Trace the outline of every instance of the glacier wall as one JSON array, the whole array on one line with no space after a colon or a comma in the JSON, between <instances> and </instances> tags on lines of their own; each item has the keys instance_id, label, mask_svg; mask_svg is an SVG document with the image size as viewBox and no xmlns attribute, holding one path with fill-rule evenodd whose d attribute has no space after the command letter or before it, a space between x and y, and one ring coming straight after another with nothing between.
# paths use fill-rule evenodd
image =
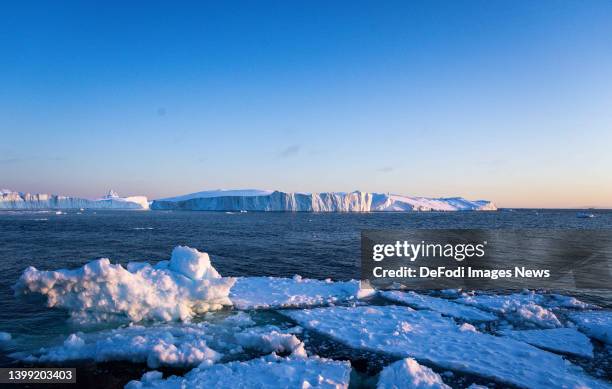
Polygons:
<instances>
[{"instance_id":1,"label":"glacier wall","mask_svg":"<svg viewBox=\"0 0 612 389\"><path fill-rule=\"evenodd\" d=\"M119 197L115 192L111 190L108 195L98 199L88 199L58 195L46 194L35 194L16 192L8 190L0 190L0 209L19 210L52 209L110 209L133 210L144 210L149 209L149 204L147 198L143 196Z\"/></svg>"},{"instance_id":2,"label":"glacier wall","mask_svg":"<svg viewBox=\"0 0 612 389\"><path fill-rule=\"evenodd\" d=\"M438 199L356 191L352 192L293 193L276 191L261 195L257 193L253 194L253 190L243 191L232 191L232 195L227 195L221 191L204 192L167 199L154 200L151 205L152 210L187 210L210 211L282 211L305 212L395 212L418 211L468 211L497 210L492 202L484 200L472 201L458 197Z\"/></svg>"}]
</instances>

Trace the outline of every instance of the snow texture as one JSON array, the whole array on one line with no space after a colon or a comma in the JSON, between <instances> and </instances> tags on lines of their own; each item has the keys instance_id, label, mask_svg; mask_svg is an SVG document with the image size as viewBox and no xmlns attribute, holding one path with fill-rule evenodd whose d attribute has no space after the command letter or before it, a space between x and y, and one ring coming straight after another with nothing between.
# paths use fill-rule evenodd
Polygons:
<instances>
[{"instance_id":1,"label":"snow texture","mask_svg":"<svg viewBox=\"0 0 612 389\"><path fill-rule=\"evenodd\" d=\"M395 302L399 302L410 306L417 309L423 309L432 310L441 313L442 315L449 316L468 321L492 321L498 318L494 315L476 308L456 303L448 300L415 293L411 291L407 292L395 291L379 291L381 296Z\"/></svg>"},{"instance_id":2,"label":"snow texture","mask_svg":"<svg viewBox=\"0 0 612 389\"><path fill-rule=\"evenodd\" d=\"M560 356L539 349L525 343L506 338L480 333L470 328L457 326L452 319L443 317L438 313L430 311L415 311L407 307L391 306L360 306L356 307L334 307L284 311L278 311L291 318L305 328L328 336L352 348L380 352L396 357L412 357L420 361L442 368L485 377L502 383L531 388L572 387L609 388L609 385L585 374L581 368L568 362Z\"/></svg>"},{"instance_id":3,"label":"snow texture","mask_svg":"<svg viewBox=\"0 0 612 389\"><path fill-rule=\"evenodd\" d=\"M145 262L128 264L127 269L118 264L114 265L106 258L93 261L76 270L42 271L32 267L26 269L14 287L17 294L39 293L46 295L48 307L63 307L78 317L90 316L124 315L130 320L136 322L146 319L167 321L174 320L188 320L196 314L219 309L232 303L228 298L229 290L236 280L221 277L211 265L208 254L187 247L179 246L173 250L170 261L162 261L153 266Z\"/></svg>"},{"instance_id":4,"label":"snow texture","mask_svg":"<svg viewBox=\"0 0 612 389\"><path fill-rule=\"evenodd\" d=\"M511 330L500 331L500 335L505 336L528 343L534 346L550 351L579 356L587 358L593 358L593 347L588 337L579 332L575 329L571 328L555 328L557 329L534 330L515 331Z\"/></svg>"},{"instance_id":5,"label":"snow texture","mask_svg":"<svg viewBox=\"0 0 612 389\"><path fill-rule=\"evenodd\" d=\"M439 375L427 367L420 365L417 361L412 358L407 358L398 361L384 368L380 374L377 389L451 389L451 387L445 384Z\"/></svg>"},{"instance_id":6,"label":"snow texture","mask_svg":"<svg viewBox=\"0 0 612 389\"><path fill-rule=\"evenodd\" d=\"M151 209L170 210L234 211L291 211L314 212L369 212L440 211L497 210L494 204L486 200L471 201L459 197L434 199L430 198L354 191L349 193L343 192L299 193L248 189L244 190L220 190L200 192L176 197L156 200L151 204Z\"/></svg>"},{"instance_id":7,"label":"snow texture","mask_svg":"<svg viewBox=\"0 0 612 389\"><path fill-rule=\"evenodd\" d=\"M298 276L291 278L263 277L249 277L237 278L236 282L230 292L230 298L235 308L244 310L253 309L290 308L319 306L354 300L375 293L372 289L360 289L360 281L334 282L327 280L304 279Z\"/></svg>"},{"instance_id":8,"label":"snow texture","mask_svg":"<svg viewBox=\"0 0 612 389\"><path fill-rule=\"evenodd\" d=\"M590 337L596 339L609 345L612 345L612 312L608 311L589 311L585 312L575 313L570 315L570 319L577 324L580 330Z\"/></svg>"},{"instance_id":9,"label":"snow texture","mask_svg":"<svg viewBox=\"0 0 612 389\"><path fill-rule=\"evenodd\" d=\"M166 379L162 378L162 373L155 371L145 373L140 381L131 381L125 389L166 388L192 388L196 389L221 388L250 388L265 389L324 388L335 389L348 388L351 368L350 363L317 358L281 358L273 356L242 362L233 362L208 366L201 366L192 370L183 377L172 376Z\"/></svg>"}]
</instances>

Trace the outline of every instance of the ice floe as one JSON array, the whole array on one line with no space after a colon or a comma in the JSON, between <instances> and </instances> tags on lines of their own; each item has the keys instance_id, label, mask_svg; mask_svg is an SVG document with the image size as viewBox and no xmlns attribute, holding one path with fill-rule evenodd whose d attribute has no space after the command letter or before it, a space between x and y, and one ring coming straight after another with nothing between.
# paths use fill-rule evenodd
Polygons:
<instances>
[{"instance_id":1,"label":"ice floe","mask_svg":"<svg viewBox=\"0 0 612 389\"><path fill-rule=\"evenodd\" d=\"M494 315L476 308L456 303L448 300L415 293L411 291L407 292L395 291L379 291L381 296L395 302L399 302L418 309L426 309L435 311L447 316L470 321L492 321L498 318Z\"/></svg>"},{"instance_id":2,"label":"ice floe","mask_svg":"<svg viewBox=\"0 0 612 389\"><path fill-rule=\"evenodd\" d=\"M198 389L211 388L255 388L262 389L325 388L335 389L348 388L351 368L350 363L319 358L281 358L273 356L242 362L233 362L195 368L182 377L174 376L164 379L161 372L154 371L146 373L140 381L131 381L125 389L166 388L194 388Z\"/></svg>"},{"instance_id":3,"label":"ice floe","mask_svg":"<svg viewBox=\"0 0 612 389\"><path fill-rule=\"evenodd\" d=\"M612 312L608 311L588 311L586 312L575 313L570 315L570 319L576 323L581 331L591 337L599 340L612 346Z\"/></svg>"},{"instance_id":4,"label":"ice floe","mask_svg":"<svg viewBox=\"0 0 612 389\"><path fill-rule=\"evenodd\" d=\"M71 360L118 361L143 362L153 369L160 366L187 367L194 367L204 364L208 365L220 361L222 357L232 358L233 355L244 354L246 350L260 354L279 353L289 354L295 357L307 357L304 345L296 336L273 325L256 326L247 314L240 312L223 320L211 322L158 324L150 326L132 325L116 329L87 333L73 333L61 345L45 348L29 353L22 352L13 354L16 359L38 363L67 361Z\"/></svg>"},{"instance_id":5,"label":"ice floe","mask_svg":"<svg viewBox=\"0 0 612 389\"><path fill-rule=\"evenodd\" d=\"M305 279L298 276L291 278L263 277L249 277L237 278L235 285L231 288L230 298L235 308L244 310L251 309L290 308L320 306L358 299L375 293L374 289L360 289L359 281L334 282L330 280Z\"/></svg>"},{"instance_id":6,"label":"ice floe","mask_svg":"<svg viewBox=\"0 0 612 389\"><path fill-rule=\"evenodd\" d=\"M517 340L525 342L537 347L555 352L575 355L588 358L593 358L593 346L588 337L573 328L554 328L556 329L533 330L525 330L521 331L505 330L500 332L500 335L506 336Z\"/></svg>"},{"instance_id":7,"label":"ice floe","mask_svg":"<svg viewBox=\"0 0 612 389\"><path fill-rule=\"evenodd\" d=\"M379 352L398 357L412 357L420 361L443 368L480 376L500 382L517 386L535 388L566 387L584 387L597 388L610 386L604 382L589 376L579 367L570 363L560 356L534 347L528 344L511 339L494 336L460 328L453 320L431 311L416 311L407 307L393 306L358 306L356 307L332 307L301 310L284 310L279 312L291 318L304 327L330 337L352 348Z\"/></svg>"},{"instance_id":8,"label":"ice floe","mask_svg":"<svg viewBox=\"0 0 612 389\"><path fill-rule=\"evenodd\" d=\"M405 388L418 389L450 389L452 388L444 383L440 375L436 373L429 368L420 364L412 358L405 358L389 365L382 370L379 376L379 380L377 385L377 389L401 389Z\"/></svg>"},{"instance_id":9,"label":"ice floe","mask_svg":"<svg viewBox=\"0 0 612 389\"><path fill-rule=\"evenodd\" d=\"M118 264L111 264L109 259L104 258L93 261L76 270L41 271L31 266L25 270L14 288L17 294L39 293L46 296L48 306L65 308L81 318L85 313L93 316L114 314L126 316L130 321L139 321L145 319L169 321L174 320L188 320L196 314L218 309L232 304L228 297L229 291L235 280L221 277L211 264L207 254L188 247L178 246L173 251L170 261L162 261L153 266L145 262L128 264L127 269Z\"/></svg>"},{"instance_id":10,"label":"ice floe","mask_svg":"<svg viewBox=\"0 0 612 389\"><path fill-rule=\"evenodd\" d=\"M555 313L541 305L545 298L544 296L530 292L531 293L504 295L485 295L465 296L456 300L459 303L473 306L488 311L503 314L507 319L524 325L528 325L543 328L554 328L561 327L562 325Z\"/></svg>"}]
</instances>

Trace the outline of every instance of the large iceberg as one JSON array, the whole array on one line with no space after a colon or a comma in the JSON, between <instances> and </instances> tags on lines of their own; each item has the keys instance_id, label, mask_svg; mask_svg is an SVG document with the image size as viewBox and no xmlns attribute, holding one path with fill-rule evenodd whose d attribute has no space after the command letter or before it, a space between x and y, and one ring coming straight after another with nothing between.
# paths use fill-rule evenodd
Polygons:
<instances>
[{"instance_id":1,"label":"large iceberg","mask_svg":"<svg viewBox=\"0 0 612 389\"><path fill-rule=\"evenodd\" d=\"M177 197L154 200L151 205L151 209L164 210L235 211L286 211L309 212L393 212L416 211L470 211L497 210L492 202L484 200L471 201L460 197L448 198L435 198L415 197L391 194L354 191L355 192L337 192L303 193L248 189L244 190L219 190L199 192Z\"/></svg>"},{"instance_id":2,"label":"large iceberg","mask_svg":"<svg viewBox=\"0 0 612 389\"><path fill-rule=\"evenodd\" d=\"M107 195L97 199L89 199L51 194L34 194L11 191L11 190L4 189L0 191L0 209L22 210L41 209L110 209L133 210L144 210L149 209L149 203L146 196L140 196L120 197L114 190L110 190Z\"/></svg>"}]
</instances>

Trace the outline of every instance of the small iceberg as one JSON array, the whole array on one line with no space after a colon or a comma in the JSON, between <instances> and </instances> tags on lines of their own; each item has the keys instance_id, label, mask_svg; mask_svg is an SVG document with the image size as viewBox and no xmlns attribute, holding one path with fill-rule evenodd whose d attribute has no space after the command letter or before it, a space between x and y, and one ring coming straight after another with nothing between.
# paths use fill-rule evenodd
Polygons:
<instances>
[{"instance_id":1,"label":"small iceberg","mask_svg":"<svg viewBox=\"0 0 612 389\"><path fill-rule=\"evenodd\" d=\"M593 218L596 216L592 213L584 212L578 212L576 215L577 218Z\"/></svg>"}]
</instances>

